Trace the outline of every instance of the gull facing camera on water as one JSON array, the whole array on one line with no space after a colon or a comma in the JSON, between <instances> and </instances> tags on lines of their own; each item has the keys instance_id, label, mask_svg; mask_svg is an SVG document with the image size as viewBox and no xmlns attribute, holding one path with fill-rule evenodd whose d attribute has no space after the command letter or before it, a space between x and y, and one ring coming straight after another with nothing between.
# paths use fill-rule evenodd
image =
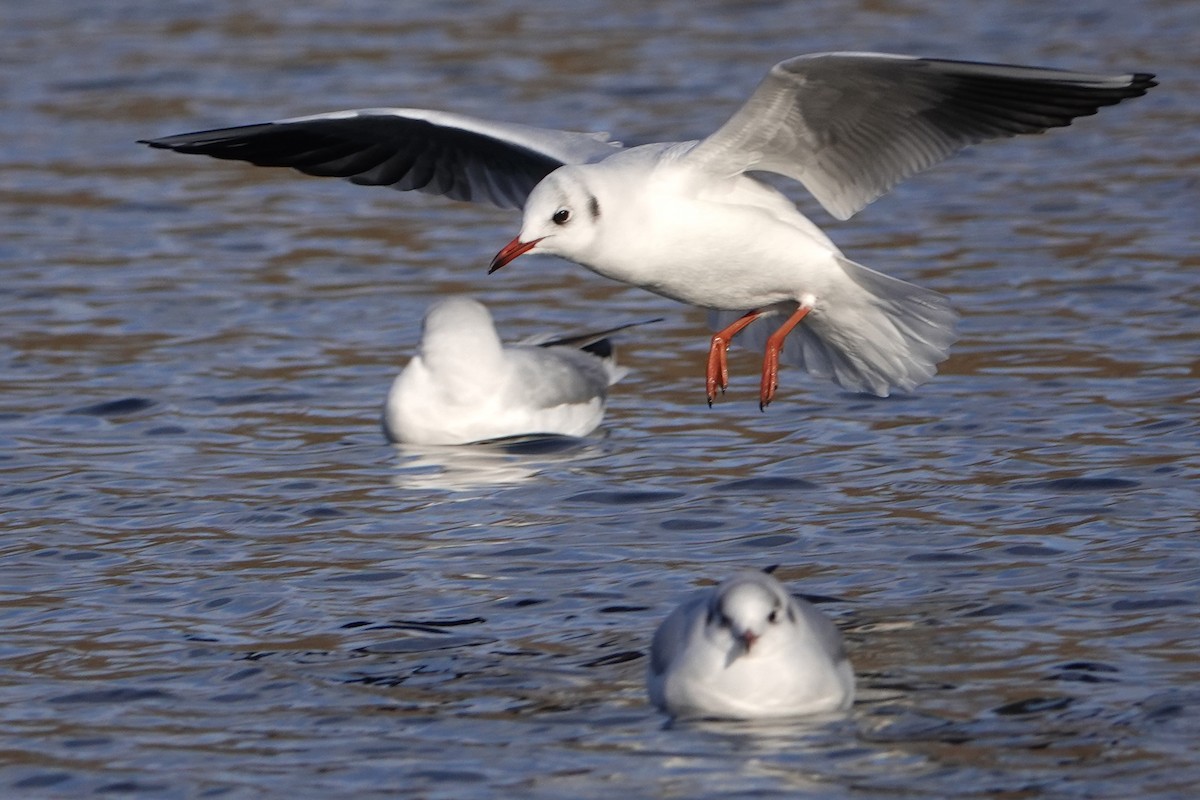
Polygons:
<instances>
[{"instance_id":1,"label":"gull facing camera on water","mask_svg":"<svg viewBox=\"0 0 1200 800\"><path fill-rule=\"evenodd\" d=\"M798 56L775 65L741 108L710 136L699 141L663 142L627 148L601 134L573 133L484 120L447 112L402 108L352 110L144 140L151 147L297 169L305 173L524 209L520 233L492 259L491 272L526 254L549 254L569 259L603 276L717 312L724 326L712 335L705 369L708 403L729 384L726 352L732 337L761 318L782 319L766 340L758 394L761 408L775 397L781 358L847 389L881 396L911 391L932 377L955 339L956 315L945 297L852 262L786 196L753 175L770 172L798 180L835 219L846 220L900 181L975 143L1069 125L1076 118L1142 94L1156 84L1150 73L1105 74L872 53L837 52Z\"/></svg>"},{"instance_id":2,"label":"gull facing camera on water","mask_svg":"<svg viewBox=\"0 0 1200 800\"><path fill-rule=\"evenodd\" d=\"M453 296L434 303L425 314L420 349L394 381L386 399L383 423L388 438L399 443L427 445L458 445L510 437L540 435L585 436L599 425L605 414L608 388L628 372L615 364L608 336L638 323L567 338L503 346L487 307L469 297Z\"/></svg>"},{"instance_id":3,"label":"gull facing camera on water","mask_svg":"<svg viewBox=\"0 0 1200 800\"><path fill-rule=\"evenodd\" d=\"M814 606L789 594L779 581L766 572L745 570L714 588L695 593L664 620L654 635L647 675L648 692L652 703L676 718L760 719L797 716L849 708L854 699L855 679L838 628Z\"/></svg>"}]
</instances>

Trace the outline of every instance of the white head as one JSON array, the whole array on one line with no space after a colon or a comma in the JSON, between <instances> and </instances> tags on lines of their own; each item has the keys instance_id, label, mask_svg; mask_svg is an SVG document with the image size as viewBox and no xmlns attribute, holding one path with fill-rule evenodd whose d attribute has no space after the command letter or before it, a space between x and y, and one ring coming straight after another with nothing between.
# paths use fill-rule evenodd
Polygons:
<instances>
[{"instance_id":1,"label":"white head","mask_svg":"<svg viewBox=\"0 0 1200 800\"><path fill-rule=\"evenodd\" d=\"M421 358L433 369L443 364L448 366L461 364L486 362L499 358L502 346L490 313L484 305L467 296L451 296L438 301L429 308L424 319L421 346Z\"/></svg>"},{"instance_id":2,"label":"white head","mask_svg":"<svg viewBox=\"0 0 1200 800\"><path fill-rule=\"evenodd\" d=\"M744 572L722 583L713 593L708 606L705 622L705 636L722 647L728 647L727 666L743 655L772 651L780 640L787 638L787 629L797 624L797 616L789 595L782 585L768 574L761 572Z\"/></svg>"},{"instance_id":3,"label":"white head","mask_svg":"<svg viewBox=\"0 0 1200 800\"><path fill-rule=\"evenodd\" d=\"M602 203L589 183L587 167L569 165L558 168L539 183L528 196L524 209L521 233L501 250L492 261L489 272L494 272L521 255L532 252L556 255L581 263L586 263L588 253L595 243L603 213Z\"/></svg>"}]
</instances>

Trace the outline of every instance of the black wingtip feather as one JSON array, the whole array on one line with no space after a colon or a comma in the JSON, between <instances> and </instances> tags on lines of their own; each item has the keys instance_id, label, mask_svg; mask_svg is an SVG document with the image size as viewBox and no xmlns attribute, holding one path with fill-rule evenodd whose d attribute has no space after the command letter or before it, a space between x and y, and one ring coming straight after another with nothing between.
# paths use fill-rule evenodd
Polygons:
<instances>
[{"instance_id":1,"label":"black wingtip feather","mask_svg":"<svg viewBox=\"0 0 1200 800\"><path fill-rule=\"evenodd\" d=\"M151 139L138 140L139 144L144 144L156 149L166 149L185 153L208 154L208 148L219 148L223 144L241 142L267 132L277 127L274 123L257 123L246 125L185 133Z\"/></svg>"},{"instance_id":2,"label":"black wingtip feather","mask_svg":"<svg viewBox=\"0 0 1200 800\"><path fill-rule=\"evenodd\" d=\"M422 120L383 114L365 114L262 123L187 133L138 141L152 148L246 162L259 166L290 167L309 175L344 178L361 185L382 185L405 191L418 190L462 200L477 200L520 209L535 184L563 163L556 158L526 147L465 130L441 127Z\"/></svg>"},{"instance_id":3,"label":"black wingtip feather","mask_svg":"<svg viewBox=\"0 0 1200 800\"><path fill-rule=\"evenodd\" d=\"M608 359L612 357L614 350L611 340L605 338L584 346L580 349L591 354L604 359Z\"/></svg>"}]
</instances>

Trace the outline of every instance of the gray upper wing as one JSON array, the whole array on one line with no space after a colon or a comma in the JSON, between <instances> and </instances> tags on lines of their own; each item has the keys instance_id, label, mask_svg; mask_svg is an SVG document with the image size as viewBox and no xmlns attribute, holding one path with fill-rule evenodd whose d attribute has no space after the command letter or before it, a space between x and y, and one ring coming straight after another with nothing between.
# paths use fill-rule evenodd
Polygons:
<instances>
[{"instance_id":1,"label":"gray upper wing","mask_svg":"<svg viewBox=\"0 0 1200 800\"><path fill-rule=\"evenodd\" d=\"M803 619L821 643L824 650L835 663L848 660L843 636L837 626L826 616L813 605L804 599L790 595L788 596L793 608Z\"/></svg>"},{"instance_id":2,"label":"gray upper wing","mask_svg":"<svg viewBox=\"0 0 1200 800\"><path fill-rule=\"evenodd\" d=\"M459 200L487 202L503 207L521 208L532 188L559 165L597 161L621 148L604 134L578 133L487 121L459 114L418 109L389 108L353 110L142 140L151 147L269 166L290 167L311 175L341 177L361 185L379 185L443 195Z\"/></svg>"},{"instance_id":3,"label":"gray upper wing","mask_svg":"<svg viewBox=\"0 0 1200 800\"><path fill-rule=\"evenodd\" d=\"M546 347L516 345L505 348L505 354L516 371L516 379L527 402L544 409L564 404L586 403L597 398L606 399L608 386L612 383L612 374L601 357L569 347Z\"/></svg>"},{"instance_id":4,"label":"gray upper wing","mask_svg":"<svg viewBox=\"0 0 1200 800\"><path fill-rule=\"evenodd\" d=\"M971 143L1068 125L1076 117L1093 114L1101 107L1143 94L1156 83L1150 74L1103 75L1058 70L868 53L826 53L796 57L775 65L739 111L684 158L705 169L730 175L753 170L774 172L799 180L833 216L845 220L906 177L941 161Z\"/></svg>"},{"instance_id":5,"label":"gray upper wing","mask_svg":"<svg viewBox=\"0 0 1200 800\"><path fill-rule=\"evenodd\" d=\"M703 615L712 597L712 590L705 590L691 594L683 604L673 610L655 631L651 646L649 667L653 675L662 675L685 649L699 615Z\"/></svg>"}]
</instances>

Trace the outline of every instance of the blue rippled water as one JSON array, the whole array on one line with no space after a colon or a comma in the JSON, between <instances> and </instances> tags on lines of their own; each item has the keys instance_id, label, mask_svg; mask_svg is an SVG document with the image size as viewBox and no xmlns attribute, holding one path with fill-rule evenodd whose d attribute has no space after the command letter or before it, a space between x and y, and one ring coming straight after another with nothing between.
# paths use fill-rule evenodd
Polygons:
<instances>
[{"instance_id":1,"label":"blue rippled water","mask_svg":"<svg viewBox=\"0 0 1200 800\"><path fill-rule=\"evenodd\" d=\"M51 0L0 9L0 615L0 791L7 796L731 797L1184 797L1199 780L1197 344L1200 60L1192 41L1200 16L1193 3L873 2L452 3L109 2L92 8ZM731 390L709 410L700 378L708 331L705 315L546 258L485 275L487 261L518 225L507 212L147 150L136 138L343 108L394 105L440 108L552 127L606 129L630 141L702 136L721 123L775 60L825 49L870 49L1091 69L1156 71L1162 84L1148 96L1047 135L981 147L904 184L848 223L836 224L800 200L855 260L949 295L962 315L962 338L937 377L913 396L880 400L850 395L785 368L778 402L759 413L755 353L731 352ZM395 451L378 430L383 394L415 344L425 306L448 291L479 295L511 337L666 317L617 340L629 377L616 387L605 426L587 441L458 450ZM772 564L846 631L861 697L845 718L777 724L666 724L644 699L645 655L654 627L687 592L742 566Z\"/></svg>"}]
</instances>

